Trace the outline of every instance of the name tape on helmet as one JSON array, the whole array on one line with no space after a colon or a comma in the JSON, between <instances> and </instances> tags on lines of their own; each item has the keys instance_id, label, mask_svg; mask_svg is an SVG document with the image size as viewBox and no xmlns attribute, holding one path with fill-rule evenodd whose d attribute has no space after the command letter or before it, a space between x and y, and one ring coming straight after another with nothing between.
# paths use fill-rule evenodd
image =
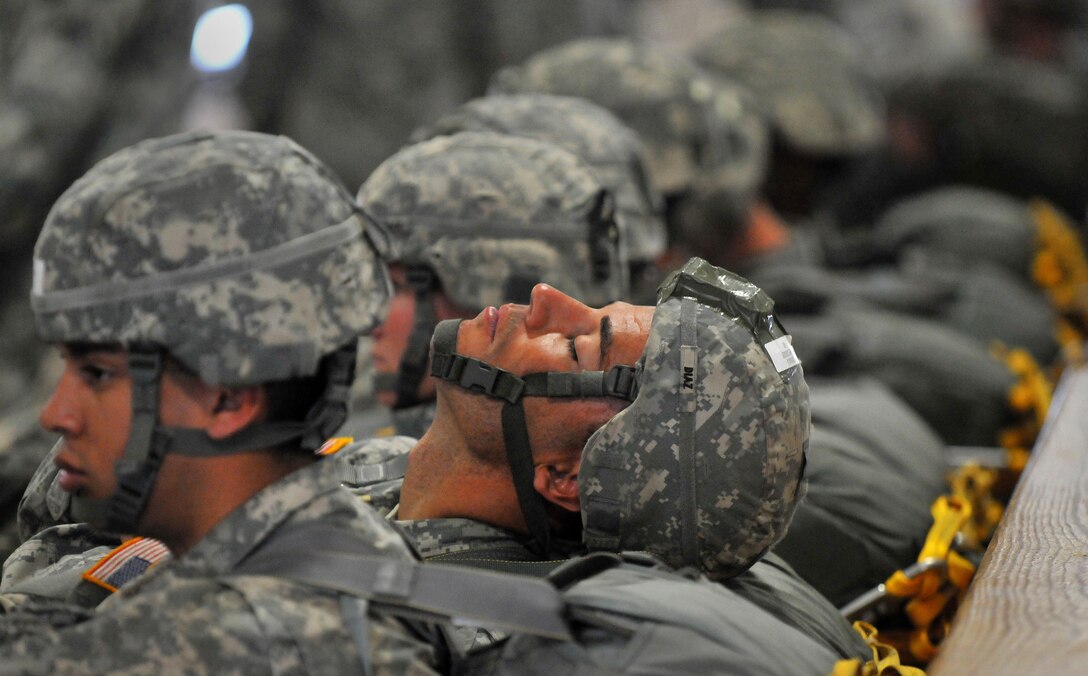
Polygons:
<instances>
[{"instance_id":1,"label":"name tape on helmet","mask_svg":"<svg viewBox=\"0 0 1088 676\"><path fill-rule=\"evenodd\" d=\"M695 390L697 373L696 374L697 352L696 346L681 346L681 392L694 394Z\"/></svg>"},{"instance_id":2,"label":"name tape on helmet","mask_svg":"<svg viewBox=\"0 0 1088 676\"><path fill-rule=\"evenodd\" d=\"M801 362L792 345L792 336L786 335L769 342L763 346L771 358L776 370L780 373L800 364Z\"/></svg>"}]
</instances>

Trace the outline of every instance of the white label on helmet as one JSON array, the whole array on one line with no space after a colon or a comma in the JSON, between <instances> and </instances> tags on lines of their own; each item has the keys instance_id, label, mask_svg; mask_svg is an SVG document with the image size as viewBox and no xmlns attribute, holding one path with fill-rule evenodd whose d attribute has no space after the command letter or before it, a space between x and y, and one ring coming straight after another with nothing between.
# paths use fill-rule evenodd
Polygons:
<instances>
[{"instance_id":1,"label":"white label on helmet","mask_svg":"<svg viewBox=\"0 0 1088 676\"><path fill-rule=\"evenodd\" d=\"M767 352L770 356L776 369L780 373L801 363L792 345L792 337L788 335L776 339L764 345Z\"/></svg>"},{"instance_id":2,"label":"white label on helmet","mask_svg":"<svg viewBox=\"0 0 1088 676\"><path fill-rule=\"evenodd\" d=\"M32 271L33 275L32 280L32 293L35 295L41 295L44 290L45 262L44 260L35 258L33 261L33 266Z\"/></svg>"}]
</instances>

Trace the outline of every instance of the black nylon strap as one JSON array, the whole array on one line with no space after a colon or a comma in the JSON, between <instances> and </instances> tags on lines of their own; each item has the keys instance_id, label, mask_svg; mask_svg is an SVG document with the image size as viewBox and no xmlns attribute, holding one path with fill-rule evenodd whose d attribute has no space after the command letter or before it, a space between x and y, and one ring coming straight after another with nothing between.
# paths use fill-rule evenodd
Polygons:
<instances>
[{"instance_id":1,"label":"black nylon strap","mask_svg":"<svg viewBox=\"0 0 1088 676\"><path fill-rule=\"evenodd\" d=\"M285 530L245 559L233 572L239 575L265 575L285 578L335 592L354 595L369 600L372 607L396 614L423 615L458 624L502 629L562 640L572 639L564 617L565 606L557 589L543 580L451 565L431 565L377 556L372 543L363 540L357 531L319 524Z\"/></svg>"},{"instance_id":2,"label":"black nylon strap","mask_svg":"<svg viewBox=\"0 0 1088 676\"><path fill-rule=\"evenodd\" d=\"M637 383L634 366L615 365L608 372L598 371L568 372L548 372L529 374L522 377L525 383L522 396L565 397L584 398L615 397L631 401L637 396Z\"/></svg>"},{"instance_id":3,"label":"black nylon strap","mask_svg":"<svg viewBox=\"0 0 1088 676\"><path fill-rule=\"evenodd\" d=\"M168 445L167 440L157 433L160 381L163 368L163 353L156 349L131 348L127 353L128 368L132 384L132 417L129 436L122 458L115 464L116 488L107 505L107 530L115 532L132 532L146 504Z\"/></svg>"},{"instance_id":4,"label":"black nylon strap","mask_svg":"<svg viewBox=\"0 0 1088 676\"><path fill-rule=\"evenodd\" d=\"M394 404L395 409L409 407L419 403L417 393L419 385L426 376L431 340L437 321L433 303L437 277L430 269L419 266L410 266L406 271L408 283L415 295L415 301L413 327L399 365L396 389L397 398Z\"/></svg>"},{"instance_id":5,"label":"black nylon strap","mask_svg":"<svg viewBox=\"0 0 1088 676\"><path fill-rule=\"evenodd\" d=\"M511 470L512 478L522 513L529 531L539 549L536 553L546 557L550 550L550 532L545 500L534 486L535 472L523 407L520 402L515 404L507 403L502 409L502 427L508 462Z\"/></svg>"},{"instance_id":6,"label":"black nylon strap","mask_svg":"<svg viewBox=\"0 0 1088 676\"><path fill-rule=\"evenodd\" d=\"M696 390L698 377L696 360L692 375L692 386L690 390L686 390L682 387L677 401L680 427L679 454L680 486L684 487L681 497L681 513L686 516L681 523L681 539L685 563L694 564L699 561L698 539L698 502L696 494L697 478L695 435ZM683 355L686 350L697 350L697 312L698 304L690 298L682 298L681 302L680 321L680 348L681 363L676 366L683 368Z\"/></svg>"},{"instance_id":7,"label":"black nylon strap","mask_svg":"<svg viewBox=\"0 0 1088 676\"><path fill-rule=\"evenodd\" d=\"M303 427L301 446L307 450L316 450L339 429L348 416L352 383L354 382L357 350L357 343L353 341L326 357L326 362L324 366L327 383L322 397L307 414Z\"/></svg>"},{"instance_id":8,"label":"black nylon strap","mask_svg":"<svg viewBox=\"0 0 1088 676\"><path fill-rule=\"evenodd\" d=\"M502 369L490 365L480 360L457 354L439 354L435 351L432 361L431 375L452 382L465 389L504 400L509 403L517 402L523 394L525 384L524 380Z\"/></svg>"}]
</instances>

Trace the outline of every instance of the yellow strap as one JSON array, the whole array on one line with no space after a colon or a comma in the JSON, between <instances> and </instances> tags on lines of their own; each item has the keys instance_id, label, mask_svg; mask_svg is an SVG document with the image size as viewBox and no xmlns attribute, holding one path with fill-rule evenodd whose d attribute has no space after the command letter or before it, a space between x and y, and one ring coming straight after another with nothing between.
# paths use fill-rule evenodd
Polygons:
<instances>
[{"instance_id":1,"label":"yellow strap","mask_svg":"<svg viewBox=\"0 0 1088 676\"><path fill-rule=\"evenodd\" d=\"M931 513L934 518L934 523L928 534L918 559L920 563L932 560L946 560L956 535L971 517L971 505L961 497L953 496L941 496L932 504ZM896 571L885 583L887 592L892 595L903 598L918 596L929 596L937 592L943 582L942 570L926 570L913 578L907 576L903 571Z\"/></svg>"},{"instance_id":2,"label":"yellow strap","mask_svg":"<svg viewBox=\"0 0 1088 676\"><path fill-rule=\"evenodd\" d=\"M829 676L925 676L924 670L902 664L897 650L890 645L879 642L877 629L870 624L859 621L853 624L854 629L860 634L872 651L873 658L867 662L863 662L859 659L841 660L836 662Z\"/></svg>"},{"instance_id":3,"label":"yellow strap","mask_svg":"<svg viewBox=\"0 0 1088 676\"><path fill-rule=\"evenodd\" d=\"M975 566L952 548L957 533L967 525L972 513L970 501L964 494L938 497L931 508L934 520L918 559L919 563L943 560L944 566L925 570L911 578L902 571L895 572L884 584L888 593L901 598L910 598L904 610L916 628L910 637L909 647L911 655L921 661L928 662L937 654L937 644L947 631L947 617L954 606L951 601L961 599L974 574ZM934 626L942 630L938 639L933 639Z\"/></svg>"}]
</instances>

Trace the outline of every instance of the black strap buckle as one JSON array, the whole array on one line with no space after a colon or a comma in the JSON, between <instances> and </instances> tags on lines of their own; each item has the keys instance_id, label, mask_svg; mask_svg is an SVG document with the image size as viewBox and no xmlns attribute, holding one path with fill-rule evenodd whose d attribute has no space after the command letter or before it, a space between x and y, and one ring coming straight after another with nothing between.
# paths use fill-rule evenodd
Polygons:
<instances>
[{"instance_id":1,"label":"black strap buckle","mask_svg":"<svg viewBox=\"0 0 1088 676\"><path fill-rule=\"evenodd\" d=\"M464 358L464 366L457 382L463 387L506 400L513 404L520 399L525 387L524 381L508 372L475 359Z\"/></svg>"},{"instance_id":2,"label":"black strap buckle","mask_svg":"<svg viewBox=\"0 0 1088 676\"><path fill-rule=\"evenodd\" d=\"M637 377L636 368L628 365L615 365L605 374L604 383L605 391L607 395L631 401L636 398L639 390L639 383Z\"/></svg>"}]
</instances>

